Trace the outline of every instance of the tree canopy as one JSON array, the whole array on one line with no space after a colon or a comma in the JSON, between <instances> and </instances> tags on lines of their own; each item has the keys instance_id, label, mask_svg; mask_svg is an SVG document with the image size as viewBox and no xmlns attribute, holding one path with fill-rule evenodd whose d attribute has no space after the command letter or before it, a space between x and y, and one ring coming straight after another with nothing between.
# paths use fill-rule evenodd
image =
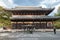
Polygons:
<instances>
[{"instance_id":1,"label":"tree canopy","mask_svg":"<svg viewBox=\"0 0 60 40\"><path fill-rule=\"evenodd\" d=\"M57 11L57 14L56 12L54 16L60 16L60 6Z\"/></svg>"},{"instance_id":2,"label":"tree canopy","mask_svg":"<svg viewBox=\"0 0 60 40\"><path fill-rule=\"evenodd\" d=\"M57 19L54 23L54 26L56 26L56 28L60 28L60 18L58 21ZM56 12L54 16L60 16L60 6L57 11L57 14Z\"/></svg>"},{"instance_id":3,"label":"tree canopy","mask_svg":"<svg viewBox=\"0 0 60 40\"><path fill-rule=\"evenodd\" d=\"M11 22L10 20L11 14L10 12L7 12L3 10L5 9L0 6L0 27L3 27L10 26Z\"/></svg>"}]
</instances>

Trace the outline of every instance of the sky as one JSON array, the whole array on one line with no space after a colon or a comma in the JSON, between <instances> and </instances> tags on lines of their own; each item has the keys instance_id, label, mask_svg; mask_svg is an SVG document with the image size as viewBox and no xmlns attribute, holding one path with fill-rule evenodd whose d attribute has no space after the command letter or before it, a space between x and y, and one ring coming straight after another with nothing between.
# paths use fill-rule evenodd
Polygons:
<instances>
[{"instance_id":1,"label":"sky","mask_svg":"<svg viewBox=\"0 0 60 40\"><path fill-rule=\"evenodd\" d=\"M17 6L38 6L36 7L42 6L44 8L55 8L54 11L49 15L54 15L54 13L56 13L58 8L60 5L60 0L0 0L0 6L1 6L5 8L13 8Z\"/></svg>"}]
</instances>

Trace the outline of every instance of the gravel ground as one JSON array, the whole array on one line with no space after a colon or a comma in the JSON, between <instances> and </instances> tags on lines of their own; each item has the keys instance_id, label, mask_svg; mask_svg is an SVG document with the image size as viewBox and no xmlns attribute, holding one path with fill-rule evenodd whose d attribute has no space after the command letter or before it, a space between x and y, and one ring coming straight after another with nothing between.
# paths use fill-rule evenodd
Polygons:
<instances>
[{"instance_id":1,"label":"gravel ground","mask_svg":"<svg viewBox=\"0 0 60 40\"><path fill-rule=\"evenodd\" d=\"M0 40L60 40L60 32L58 32L55 34L52 32L33 32L32 34L25 32L15 32L9 33L5 32L7 33L0 33Z\"/></svg>"}]
</instances>

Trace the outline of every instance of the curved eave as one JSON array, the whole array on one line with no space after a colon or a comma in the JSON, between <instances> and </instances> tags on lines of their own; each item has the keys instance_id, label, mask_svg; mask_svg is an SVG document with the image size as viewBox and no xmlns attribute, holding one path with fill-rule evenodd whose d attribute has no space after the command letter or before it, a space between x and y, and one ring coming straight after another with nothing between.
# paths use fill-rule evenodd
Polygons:
<instances>
[{"instance_id":1,"label":"curved eave","mask_svg":"<svg viewBox=\"0 0 60 40\"><path fill-rule=\"evenodd\" d=\"M43 13L43 12L47 15L53 11L55 9L53 8L37 8L31 9L33 8L29 9L31 8L27 9L28 8L24 9L23 8L21 9L5 9L3 10L11 12L18 11L39 11Z\"/></svg>"},{"instance_id":2,"label":"curved eave","mask_svg":"<svg viewBox=\"0 0 60 40\"><path fill-rule=\"evenodd\" d=\"M13 18L15 17L11 17L11 20L16 21L16 20L19 21L24 21L22 20L27 21L34 21L32 20L37 21L41 21L39 20L44 21L52 21L53 20L54 21L60 19L60 17L53 17L46 16L42 17L30 17L32 18L27 17L25 18L17 17Z\"/></svg>"},{"instance_id":3,"label":"curved eave","mask_svg":"<svg viewBox=\"0 0 60 40\"><path fill-rule=\"evenodd\" d=\"M47 15L52 12L55 8L53 8L49 10L50 11L45 14Z\"/></svg>"}]
</instances>

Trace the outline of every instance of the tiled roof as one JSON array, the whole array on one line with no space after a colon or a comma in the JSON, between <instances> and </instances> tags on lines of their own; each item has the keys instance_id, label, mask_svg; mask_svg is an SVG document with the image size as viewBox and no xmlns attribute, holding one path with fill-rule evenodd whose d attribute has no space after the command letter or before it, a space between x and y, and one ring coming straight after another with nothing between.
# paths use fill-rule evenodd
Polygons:
<instances>
[{"instance_id":1,"label":"tiled roof","mask_svg":"<svg viewBox=\"0 0 60 40\"><path fill-rule=\"evenodd\" d=\"M11 19L60 19L60 16L31 16L27 15L29 16L19 16L11 17Z\"/></svg>"},{"instance_id":2,"label":"tiled roof","mask_svg":"<svg viewBox=\"0 0 60 40\"><path fill-rule=\"evenodd\" d=\"M12 9L5 8L5 10L53 10L55 8L48 8L36 7L30 7L32 6L29 7L25 6L27 7L23 6L25 7L20 7L10 8Z\"/></svg>"}]
</instances>

